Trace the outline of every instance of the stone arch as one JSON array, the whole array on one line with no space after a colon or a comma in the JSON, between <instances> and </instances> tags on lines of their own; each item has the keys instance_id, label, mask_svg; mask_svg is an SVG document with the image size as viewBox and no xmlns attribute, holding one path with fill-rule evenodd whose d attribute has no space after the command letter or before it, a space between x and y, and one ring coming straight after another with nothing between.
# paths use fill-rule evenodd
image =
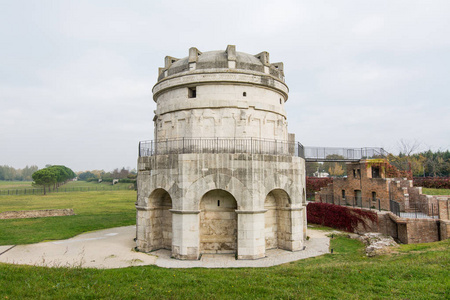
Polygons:
<instances>
[{"instance_id":1,"label":"stone arch","mask_svg":"<svg viewBox=\"0 0 450 300\"><path fill-rule=\"evenodd\" d=\"M158 188L151 192L148 198L149 200L149 218L151 231L150 234L151 238L150 243L152 247L152 250L165 249L172 250L172 214L169 209L172 209L172 199L170 195L166 190L161 188Z\"/></svg>"},{"instance_id":2,"label":"stone arch","mask_svg":"<svg viewBox=\"0 0 450 300\"><path fill-rule=\"evenodd\" d=\"M300 192L299 185L289 177L281 174L277 174L273 177L266 177L264 183L264 191L265 192L261 191L261 198L264 199L267 194L274 190L282 190L286 192L289 198L290 204L295 205L302 204L302 193Z\"/></svg>"},{"instance_id":3,"label":"stone arch","mask_svg":"<svg viewBox=\"0 0 450 300\"><path fill-rule=\"evenodd\" d=\"M209 191L202 196L200 203L200 253L237 253L237 204L236 200L232 194L222 189L215 189Z\"/></svg>"},{"instance_id":4,"label":"stone arch","mask_svg":"<svg viewBox=\"0 0 450 300\"><path fill-rule=\"evenodd\" d=\"M265 224L265 249L274 249L276 248L289 250L289 243L291 228L291 220L290 211L291 201L287 192L281 189L275 189L270 191L265 198L264 207L266 211L264 216Z\"/></svg>"},{"instance_id":5,"label":"stone arch","mask_svg":"<svg viewBox=\"0 0 450 300\"><path fill-rule=\"evenodd\" d=\"M150 207L150 195L157 190L161 189L166 191L170 196L173 202L172 204L173 208L176 208L179 200L180 189L175 181L167 176L161 174L157 174L151 175L147 172L142 171L140 175L140 179L138 182L137 205L143 207ZM143 182L148 183L150 184L143 184Z\"/></svg>"},{"instance_id":6,"label":"stone arch","mask_svg":"<svg viewBox=\"0 0 450 300\"><path fill-rule=\"evenodd\" d=\"M226 191L232 195L236 201L238 209L252 209L244 207L244 199L252 199L252 195L248 189L241 181L236 178L226 174L221 173L217 173L201 177L189 186L185 195L185 199L190 199L189 203L183 203L191 206L182 208L188 210L199 210L200 201L204 194L212 190L219 189Z\"/></svg>"}]
</instances>

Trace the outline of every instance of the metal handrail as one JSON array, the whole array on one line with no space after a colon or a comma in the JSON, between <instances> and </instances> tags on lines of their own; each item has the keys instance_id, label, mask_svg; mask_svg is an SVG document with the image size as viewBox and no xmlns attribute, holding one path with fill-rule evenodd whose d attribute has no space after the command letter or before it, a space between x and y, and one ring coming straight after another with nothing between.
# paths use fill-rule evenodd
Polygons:
<instances>
[{"instance_id":1,"label":"metal handrail","mask_svg":"<svg viewBox=\"0 0 450 300\"><path fill-rule=\"evenodd\" d=\"M173 139L141 141L139 144L139 157L144 157L158 155L197 153L241 153L258 154L281 155L286 155L304 157L304 149L302 144L298 142L290 142L279 140L262 139L252 138L180 138Z\"/></svg>"},{"instance_id":2,"label":"metal handrail","mask_svg":"<svg viewBox=\"0 0 450 300\"><path fill-rule=\"evenodd\" d=\"M383 158L387 157L389 153L382 148L376 147L352 148L325 147L311 147L307 146L309 147L305 147L305 157L306 161L313 162L323 162L328 161L333 162L356 161L363 159L372 158Z\"/></svg>"}]
</instances>

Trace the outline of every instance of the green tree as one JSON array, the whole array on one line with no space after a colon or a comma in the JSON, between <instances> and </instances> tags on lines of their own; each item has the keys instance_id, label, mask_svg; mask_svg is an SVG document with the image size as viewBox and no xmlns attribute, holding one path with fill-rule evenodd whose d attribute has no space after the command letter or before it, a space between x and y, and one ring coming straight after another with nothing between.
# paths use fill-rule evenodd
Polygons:
<instances>
[{"instance_id":1,"label":"green tree","mask_svg":"<svg viewBox=\"0 0 450 300\"><path fill-rule=\"evenodd\" d=\"M42 186L44 191L44 195L46 195L46 188L47 186L50 191L50 186L54 184L55 183L57 179L57 175L54 170L52 170L48 168L44 168L33 173L32 177L34 181L32 185Z\"/></svg>"},{"instance_id":2,"label":"green tree","mask_svg":"<svg viewBox=\"0 0 450 300\"><path fill-rule=\"evenodd\" d=\"M343 156L336 154L326 155L326 159L332 161L327 161L322 164L322 169L324 172L328 172L331 176L342 176L346 175L346 167L345 162L338 162L334 161L334 162L331 160L345 160L344 156Z\"/></svg>"},{"instance_id":3,"label":"green tree","mask_svg":"<svg viewBox=\"0 0 450 300\"><path fill-rule=\"evenodd\" d=\"M97 176L89 171L85 171L87 172L83 172L78 175L78 179L81 180L85 181L89 179L90 178L97 178Z\"/></svg>"}]
</instances>

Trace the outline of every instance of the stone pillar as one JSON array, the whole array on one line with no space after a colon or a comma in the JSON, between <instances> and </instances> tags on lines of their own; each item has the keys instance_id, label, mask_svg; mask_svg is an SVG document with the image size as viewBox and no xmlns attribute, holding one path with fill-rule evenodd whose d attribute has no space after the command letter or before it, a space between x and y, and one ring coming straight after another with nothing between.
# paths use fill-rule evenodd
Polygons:
<instances>
[{"instance_id":1,"label":"stone pillar","mask_svg":"<svg viewBox=\"0 0 450 300\"><path fill-rule=\"evenodd\" d=\"M303 249L304 233L304 228L306 228L304 225L304 211L306 211L306 207L302 207L298 208L290 208L291 226L291 237L289 243L289 250L294 251L298 251Z\"/></svg>"},{"instance_id":2,"label":"stone pillar","mask_svg":"<svg viewBox=\"0 0 450 300\"><path fill-rule=\"evenodd\" d=\"M306 241L307 235L307 210L306 206L303 206L302 213L303 229L303 241Z\"/></svg>"},{"instance_id":3,"label":"stone pillar","mask_svg":"<svg viewBox=\"0 0 450 300\"><path fill-rule=\"evenodd\" d=\"M199 259L199 248L200 244L199 233L199 215L200 211L193 211L177 210L171 209L172 215L172 257L184 260L195 260Z\"/></svg>"},{"instance_id":4,"label":"stone pillar","mask_svg":"<svg viewBox=\"0 0 450 300\"><path fill-rule=\"evenodd\" d=\"M248 211L236 210L238 217L238 225L237 248L237 259L256 259L265 257L265 223L264 214L267 210Z\"/></svg>"},{"instance_id":5,"label":"stone pillar","mask_svg":"<svg viewBox=\"0 0 450 300\"><path fill-rule=\"evenodd\" d=\"M136 206L137 211L136 216L136 242L137 250L144 252L148 252L153 250L150 244L151 238L151 227L150 208L140 206Z\"/></svg>"}]
</instances>

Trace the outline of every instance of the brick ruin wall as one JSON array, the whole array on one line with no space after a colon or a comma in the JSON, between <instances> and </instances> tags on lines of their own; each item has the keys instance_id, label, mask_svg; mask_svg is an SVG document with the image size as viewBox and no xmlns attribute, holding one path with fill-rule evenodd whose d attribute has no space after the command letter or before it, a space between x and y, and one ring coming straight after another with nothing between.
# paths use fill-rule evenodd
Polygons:
<instances>
[{"instance_id":1,"label":"brick ruin wall","mask_svg":"<svg viewBox=\"0 0 450 300\"><path fill-rule=\"evenodd\" d=\"M442 200L439 202L440 212L439 219L423 219L401 218L389 212L377 212L378 222L373 222L367 219L364 220L368 226L359 225L354 232L360 233L373 232L379 232L383 234L391 236L396 239L405 244L425 243L438 241L450 238L450 220L448 219L450 206L448 200Z\"/></svg>"},{"instance_id":2,"label":"brick ruin wall","mask_svg":"<svg viewBox=\"0 0 450 300\"><path fill-rule=\"evenodd\" d=\"M73 209L52 209L48 210L42 210L20 211L13 211L1 212L0 215L0 219L11 219L34 218L51 217L58 216L66 216L75 215Z\"/></svg>"}]
</instances>

